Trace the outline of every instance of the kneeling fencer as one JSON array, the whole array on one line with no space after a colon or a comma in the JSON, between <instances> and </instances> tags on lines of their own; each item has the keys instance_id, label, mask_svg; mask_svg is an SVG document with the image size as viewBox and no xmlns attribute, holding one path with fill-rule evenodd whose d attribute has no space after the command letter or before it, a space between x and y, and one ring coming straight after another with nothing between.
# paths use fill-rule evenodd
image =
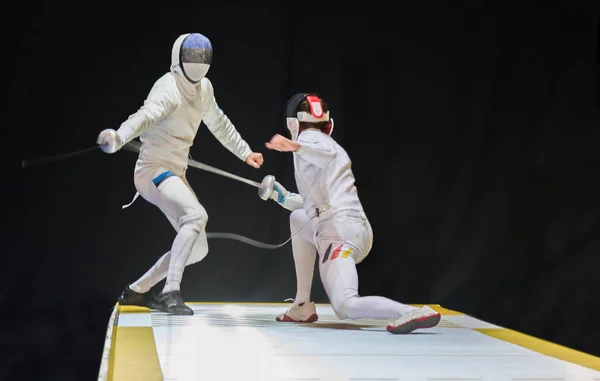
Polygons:
<instances>
[{"instance_id":1,"label":"kneeling fencer","mask_svg":"<svg viewBox=\"0 0 600 381\"><path fill-rule=\"evenodd\" d=\"M139 195L160 209L166 216L177 232L170 251L165 254L138 280L126 287L119 299L119 304L143 306L174 314L193 315L193 310L186 306L180 291L180 286L185 266L202 261L209 251L205 229L208 219L207 212L197 199L186 178L189 152L202 120L225 148L253 167L258 168L263 164L262 154L253 152L217 104L211 82L206 76L212 60L213 50L209 39L198 33L180 35L172 47L172 65L170 71L156 81L142 107L132 115L117 130L107 129L99 134L97 142L106 153L114 153L139 135L142 144L134 172L134 183ZM155 296L150 295L150 289L166 276L166 282L161 293Z\"/></svg>"},{"instance_id":2,"label":"kneeling fencer","mask_svg":"<svg viewBox=\"0 0 600 381\"><path fill-rule=\"evenodd\" d=\"M346 152L331 136L333 125L326 102L316 94L301 93L293 96L288 102L286 108L286 123L291 135L291 140L281 135L275 135L266 145L268 149L293 153L295 178L299 194L292 193L276 182L270 197L291 212L290 219L292 246L297 282L297 292L293 305L275 320L282 322L315 322L318 318L314 302L310 301L314 264L318 253L321 280L335 312L340 319L356 319L367 318L396 320L387 327L387 331L397 334L409 333L417 329L434 327L440 322L440 314L428 306L418 308L400 303L381 296L358 296L358 278L356 266L368 255L372 247L373 233L358 196L350 159Z\"/></svg>"}]
</instances>

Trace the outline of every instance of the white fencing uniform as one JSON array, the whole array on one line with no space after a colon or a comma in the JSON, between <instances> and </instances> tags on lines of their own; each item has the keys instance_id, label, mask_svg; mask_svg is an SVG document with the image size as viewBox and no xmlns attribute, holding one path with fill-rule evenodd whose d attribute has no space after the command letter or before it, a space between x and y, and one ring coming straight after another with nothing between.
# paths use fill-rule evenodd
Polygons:
<instances>
[{"instance_id":1,"label":"white fencing uniform","mask_svg":"<svg viewBox=\"0 0 600 381\"><path fill-rule=\"evenodd\" d=\"M189 150L193 143L201 121L205 123L211 133L231 152L244 162L252 150L241 137L231 122L218 106L214 96L213 86L209 79L205 77L196 85L188 83L176 69L156 81L142 107L125 121L116 132L126 144L139 135L142 143L138 161L136 165L136 172L150 165L158 165L166 167L177 176L184 176L188 164Z\"/></svg>"},{"instance_id":2,"label":"white fencing uniform","mask_svg":"<svg viewBox=\"0 0 600 381\"><path fill-rule=\"evenodd\" d=\"M170 251L163 255L150 270L139 279L127 287L119 299L120 304L155 306L164 311L179 314L193 314L192 310L185 305L179 289L185 266L201 260L209 253L205 229L208 219L207 212L198 200L185 177L188 164L189 151L194 142L198 129L203 122L220 143L242 161L246 161L252 152L249 146L242 138L229 119L218 106L211 81L206 76L212 62L212 46L209 39L197 32L180 35L173 45L171 70L155 82L141 108L120 125L117 131L109 129L100 132L98 143L104 152L112 153L117 151L129 142L139 136L142 143L134 172L134 181L137 192L132 204L139 194L163 212L177 232ZM166 276L166 283L162 293L154 299L146 292Z\"/></svg>"},{"instance_id":3,"label":"white fencing uniform","mask_svg":"<svg viewBox=\"0 0 600 381\"><path fill-rule=\"evenodd\" d=\"M175 71L164 75L155 83L142 108L121 125L117 132L125 144L139 135L142 143L134 174L134 181L137 190L142 197L159 208L167 217L178 233L172 247L156 264L147 276L132 285L132 289L137 292L144 292L169 274L165 291L169 291L171 283L178 290L185 266L202 260L208 254L208 245L205 230L208 218L206 211L196 197L185 178L189 153L201 121L205 123L211 132L224 146L241 160L245 160L251 152L249 145L244 141L231 122L217 105L210 80L205 77L196 86L187 82L179 72ZM165 173L172 174L156 186L152 180ZM177 257L170 257L173 251L178 253Z\"/></svg>"},{"instance_id":4,"label":"white fencing uniform","mask_svg":"<svg viewBox=\"0 0 600 381\"><path fill-rule=\"evenodd\" d=\"M171 70L155 82L141 108L120 125L117 131L105 130L99 136L98 142L106 153L113 153L138 136L142 144L134 172L134 183L138 192L132 202L140 195L162 211L176 230L177 234L170 251L163 255L149 271L129 286L131 290L142 295L166 276L166 283L162 293L166 294L179 290L185 266L201 260L209 253L205 229L208 219L207 212L198 200L185 177L188 164L189 152L202 121L222 145L244 162L252 152L229 119L218 106L211 81L206 77L212 58L212 47L209 40L200 34L182 34L173 45ZM129 297L126 290L121 300L125 301ZM181 313L192 312L187 310Z\"/></svg>"},{"instance_id":5,"label":"white fencing uniform","mask_svg":"<svg viewBox=\"0 0 600 381\"><path fill-rule=\"evenodd\" d=\"M291 212L290 221L292 235L312 218L314 222L305 227L292 240L293 249L297 272L298 288L295 304L309 301L316 252L319 252L319 266L321 278L326 292L338 317L342 319L378 318L396 319L414 308L379 296L359 297L356 264L360 263L371 251L373 240L373 232L359 199L354 177L351 168L351 161L346 152L334 139L320 131L308 129L302 132L297 140L301 147L294 155L295 177L299 193L303 201L303 207Z\"/></svg>"},{"instance_id":6,"label":"white fencing uniform","mask_svg":"<svg viewBox=\"0 0 600 381\"><path fill-rule=\"evenodd\" d=\"M427 306L417 308L378 296L361 297L358 293L358 277L356 267L370 252L373 242L373 232L359 199L349 155L331 136L333 121L329 116L329 111L324 109L322 99L315 94L299 93L289 99L286 108L286 123L293 141L297 141L298 149L280 137L275 137L267 144L268 148L293 152L295 177L299 194L290 193L276 182L271 197L285 208L291 210L290 222L292 237L292 246L297 278L297 293L293 305L275 320L283 322L315 322L318 318L315 306L310 300L310 296L314 265L318 251L320 276L325 290L336 314L341 319L359 319L364 318L395 319L394 323L387 326L388 332L397 334L411 332L416 329L433 327L439 322L440 314ZM301 130L300 122L319 123L322 130L313 128ZM301 102L307 102L310 112L299 110Z\"/></svg>"}]
</instances>

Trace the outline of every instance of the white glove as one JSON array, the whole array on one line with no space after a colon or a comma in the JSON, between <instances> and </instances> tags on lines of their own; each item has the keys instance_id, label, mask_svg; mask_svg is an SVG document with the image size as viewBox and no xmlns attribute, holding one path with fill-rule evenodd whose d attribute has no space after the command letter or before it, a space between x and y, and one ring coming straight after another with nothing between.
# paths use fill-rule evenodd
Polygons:
<instances>
[{"instance_id":1,"label":"white glove","mask_svg":"<svg viewBox=\"0 0 600 381\"><path fill-rule=\"evenodd\" d=\"M302 197L298 194L287 191L279 182L275 181L270 197L272 199L286 209L292 211L303 207L303 201Z\"/></svg>"},{"instance_id":2,"label":"white glove","mask_svg":"<svg viewBox=\"0 0 600 381\"><path fill-rule=\"evenodd\" d=\"M97 139L97 144L99 144L102 151L111 154L119 150L124 144L122 140L115 130L111 129L104 129L99 135Z\"/></svg>"}]
</instances>

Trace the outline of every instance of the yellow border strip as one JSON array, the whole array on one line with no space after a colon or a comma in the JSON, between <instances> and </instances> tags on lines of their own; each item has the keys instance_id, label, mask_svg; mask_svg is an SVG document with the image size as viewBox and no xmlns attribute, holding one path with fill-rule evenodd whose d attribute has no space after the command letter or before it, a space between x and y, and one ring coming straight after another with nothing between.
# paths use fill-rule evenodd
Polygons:
<instances>
[{"instance_id":1,"label":"yellow border strip","mask_svg":"<svg viewBox=\"0 0 600 381\"><path fill-rule=\"evenodd\" d=\"M114 381L114 372L115 354L116 332L116 328L118 323L119 313L119 308L118 303L114 306L115 310L115 316L112 327L110 352L109 355L109 360L106 381Z\"/></svg>"},{"instance_id":2,"label":"yellow border strip","mask_svg":"<svg viewBox=\"0 0 600 381\"><path fill-rule=\"evenodd\" d=\"M113 328L110 358L109 360L107 381L162 381L163 377L153 333L153 327L119 327L118 324L119 313L143 312L150 313L149 309L117 305L117 314Z\"/></svg>"},{"instance_id":3,"label":"yellow border strip","mask_svg":"<svg viewBox=\"0 0 600 381\"><path fill-rule=\"evenodd\" d=\"M117 306L117 313L113 327L113 331L107 381L118 381L125 380L129 381L142 380L147 381L162 380L162 373L156 349L152 327L118 327L119 313L150 313L149 309L144 307L122 306ZM548 356L595 370L600 371L600 358L592 355L556 344L506 328L482 328L473 330L494 338L517 345ZM289 306L289 303L273 302L188 302L189 305L237 305L260 306ZM461 312L445 308L438 304L426 304L443 315L467 315ZM327 303L317 303L317 306L331 306ZM425 304L410 304L414 306L422 306Z\"/></svg>"},{"instance_id":4,"label":"yellow border strip","mask_svg":"<svg viewBox=\"0 0 600 381\"><path fill-rule=\"evenodd\" d=\"M465 315L464 313L457 311L445 308L438 304L411 304L409 305L419 307L427 305L436 311L437 312L443 315Z\"/></svg>"},{"instance_id":5,"label":"yellow border strip","mask_svg":"<svg viewBox=\"0 0 600 381\"><path fill-rule=\"evenodd\" d=\"M119 308L119 312L126 313L149 313L151 312L149 308L143 307L124 305L126 306L120 306Z\"/></svg>"},{"instance_id":6,"label":"yellow border strip","mask_svg":"<svg viewBox=\"0 0 600 381\"><path fill-rule=\"evenodd\" d=\"M536 352L558 359L599 371L600 371L600 358L592 355L569 348L509 329L503 328L488 328L484 329L474 329L474 330L494 338L518 345Z\"/></svg>"}]
</instances>

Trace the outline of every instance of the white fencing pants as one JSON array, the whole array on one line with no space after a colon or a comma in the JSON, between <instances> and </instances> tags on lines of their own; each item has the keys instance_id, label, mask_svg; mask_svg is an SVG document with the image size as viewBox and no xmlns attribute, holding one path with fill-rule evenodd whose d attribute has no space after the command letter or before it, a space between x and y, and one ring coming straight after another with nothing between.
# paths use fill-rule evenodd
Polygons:
<instances>
[{"instance_id":1,"label":"white fencing pants","mask_svg":"<svg viewBox=\"0 0 600 381\"><path fill-rule=\"evenodd\" d=\"M163 292L179 290L185 266L201 261L208 253L208 244L205 229L208 219L207 212L199 202L195 194L185 179L173 175L166 169L153 166L148 166L136 172L134 179L135 185L139 193L143 198L157 207L165 214L177 233L170 251L163 255L150 270L130 286L135 292L146 292L153 286L166 277L166 283Z\"/></svg>"},{"instance_id":2,"label":"white fencing pants","mask_svg":"<svg viewBox=\"0 0 600 381\"><path fill-rule=\"evenodd\" d=\"M309 301L316 251L319 255L319 268L322 283L337 316L341 319L359 319L363 318L384 319L396 319L416 308L379 296L369 296L361 297L358 293L358 276L356 267L369 253L372 247L373 239L373 233L369 222L364 213L356 211L342 211L322 220L314 219L314 224L309 223L292 241L298 288L295 303ZM308 216L304 210L294 210L290 217L290 223L292 234L309 221Z\"/></svg>"}]
</instances>

